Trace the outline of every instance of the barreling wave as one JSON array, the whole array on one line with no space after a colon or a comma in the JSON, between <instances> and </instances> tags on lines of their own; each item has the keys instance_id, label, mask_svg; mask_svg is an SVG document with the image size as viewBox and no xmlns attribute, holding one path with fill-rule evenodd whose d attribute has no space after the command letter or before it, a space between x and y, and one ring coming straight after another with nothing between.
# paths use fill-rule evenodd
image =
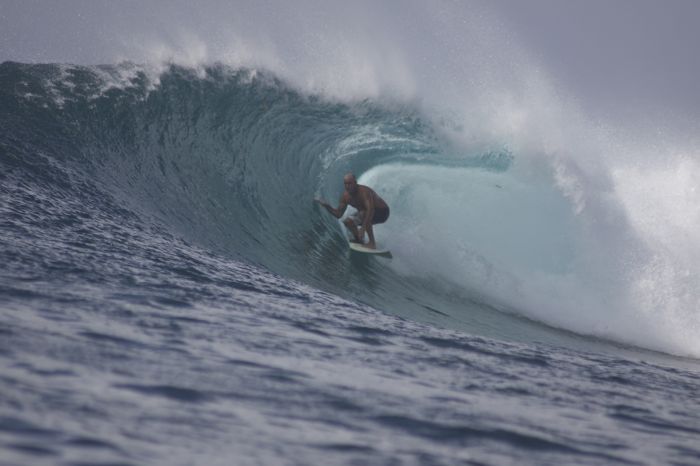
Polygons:
<instances>
[{"instance_id":1,"label":"barreling wave","mask_svg":"<svg viewBox=\"0 0 700 466\"><path fill-rule=\"evenodd\" d=\"M196 69L173 66L157 73L133 64L91 67L5 63L0 66L2 120L1 163L22 168L30 177L55 186L56 191L96 205L91 185L146 222L160 225L184 239L232 258L259 264L277 273L404 316L489 335L532 339L554 327L679 354L700 354L690 328L698 322L691 312L699 299L696 291L682 297L682 313L653 317L630 294L635 286L645 286L635 268L644 248L621 246L630 237L608 219L617 214L627 229L625 213L582 193L582 177L570 163L556 158L525 163L507 148L476 144L479 150L461 150L448 141L440 125L417 104L389 99L341 103L295 90L270 72L214 66ZM373 187L392 205L392 220L377 228L377 235L392 247L394 260L382 261L349 255L340 225L311 202L319 196L335 202L340 192L342 175L350 170ZM591 211L610 222L600 227L586 212ZM124 212L105 211L104 215L119 216ZM604 231L616 231L608 238L599 236ZM607 254L619 247L619 258Z\"/></svg>"}]
</instances>

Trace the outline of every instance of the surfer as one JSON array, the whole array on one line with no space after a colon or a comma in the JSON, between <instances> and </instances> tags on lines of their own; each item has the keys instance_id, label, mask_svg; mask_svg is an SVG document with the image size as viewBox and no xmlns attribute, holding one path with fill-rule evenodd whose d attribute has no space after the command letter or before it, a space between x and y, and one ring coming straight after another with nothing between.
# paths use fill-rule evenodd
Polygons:
<instances>
[{"instance_id":1,"label":"surfer","mask_svg":"<svg viewBox=\"0 0 700 466\"><path fill-rule=\"evenodd\" d=\"M373 225L384 223L389 217L390 212L387 204L375 191L368 187L357 183L354 174L349 173L344 176L344 184L345 190L341 197L337 209L320 199L314 200L322 206L338 219L342 217L349 205L355 208L357 212L343 220L345 226L352 234L355 242L362 244L366 232L369 240L365 247L376 250L376 244L373 231Z\"/></svg>"}]
</instances>

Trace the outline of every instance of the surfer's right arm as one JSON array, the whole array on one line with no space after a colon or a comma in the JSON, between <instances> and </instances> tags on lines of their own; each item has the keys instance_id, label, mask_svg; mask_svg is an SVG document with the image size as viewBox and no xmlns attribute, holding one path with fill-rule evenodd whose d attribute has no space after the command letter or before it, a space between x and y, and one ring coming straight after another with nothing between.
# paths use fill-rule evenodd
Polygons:
<instances>
[{"instance_id":1,"label":"surfer's right arm","mask_svg":"<svg viewBox=\"0 0 700 466\"><path fill-rule=\"evenodd\" d=\"M329 212L337 218L341 218L345 212L347 208L348 204L344 194L339 201L339 205L336 209L326 202L320 199L316 199L314 200L322 206Z\"/></svg>"}]
</instances>

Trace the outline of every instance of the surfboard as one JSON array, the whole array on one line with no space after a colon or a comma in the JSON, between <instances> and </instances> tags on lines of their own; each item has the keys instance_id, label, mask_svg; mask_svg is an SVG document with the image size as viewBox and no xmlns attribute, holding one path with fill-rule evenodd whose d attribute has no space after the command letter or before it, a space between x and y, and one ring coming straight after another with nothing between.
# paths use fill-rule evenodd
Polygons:
<instances>
[{"instance_id":1,"label":"surfboard","mask_svg":"<svg viewBox=\"0 0 700 466\"><path fill-rule=\"evenodd\" d=\"M361 253L371 254L384 256L391 257L391 253L389 250L378 245L376 249L371 249L361 244L353 242L348 242L349 246L351 250Z\"/></svg>"}]
</instances>

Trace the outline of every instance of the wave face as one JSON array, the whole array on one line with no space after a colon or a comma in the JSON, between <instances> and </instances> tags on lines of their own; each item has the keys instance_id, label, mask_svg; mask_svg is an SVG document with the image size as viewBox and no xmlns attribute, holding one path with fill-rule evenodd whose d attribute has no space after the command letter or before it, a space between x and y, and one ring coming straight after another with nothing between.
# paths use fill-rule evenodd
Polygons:
<instances>
[{"instance_id":1,"label":"wave face","mask_svg":"<svg viewBox=\"0 0 700 466\"><path fill-rule=\"evenodd\" d=\"M459 128L459 133L477 139L466 145L455 141L452 120L432 113L427 105L391 98L340 101L300 91L272 73L217 65L194 69L174 65L156 73L132 64L92 67L4 63L0 68L3 115L0 145L2 161L78 203L94 205L110 216L132 217L222 255L262 266L275 273L402 316L484 335L529 340L569 338L550 327L676 354L699 357L700 247L693 233L700 222L691 174L700 172L697 161L683 156L656 171L625 162L595 167L595 163L510 138L484 137L483 125ZM312 203L313 197L324 197L334 204L341 193L343 173L351 171L381 194L392 207L391 220L377 228L377 237L393 250L392 261L349 255L340 223ZM588 142L568 148L575 155L592 147Z\"/></svg>"}]
</instances>

